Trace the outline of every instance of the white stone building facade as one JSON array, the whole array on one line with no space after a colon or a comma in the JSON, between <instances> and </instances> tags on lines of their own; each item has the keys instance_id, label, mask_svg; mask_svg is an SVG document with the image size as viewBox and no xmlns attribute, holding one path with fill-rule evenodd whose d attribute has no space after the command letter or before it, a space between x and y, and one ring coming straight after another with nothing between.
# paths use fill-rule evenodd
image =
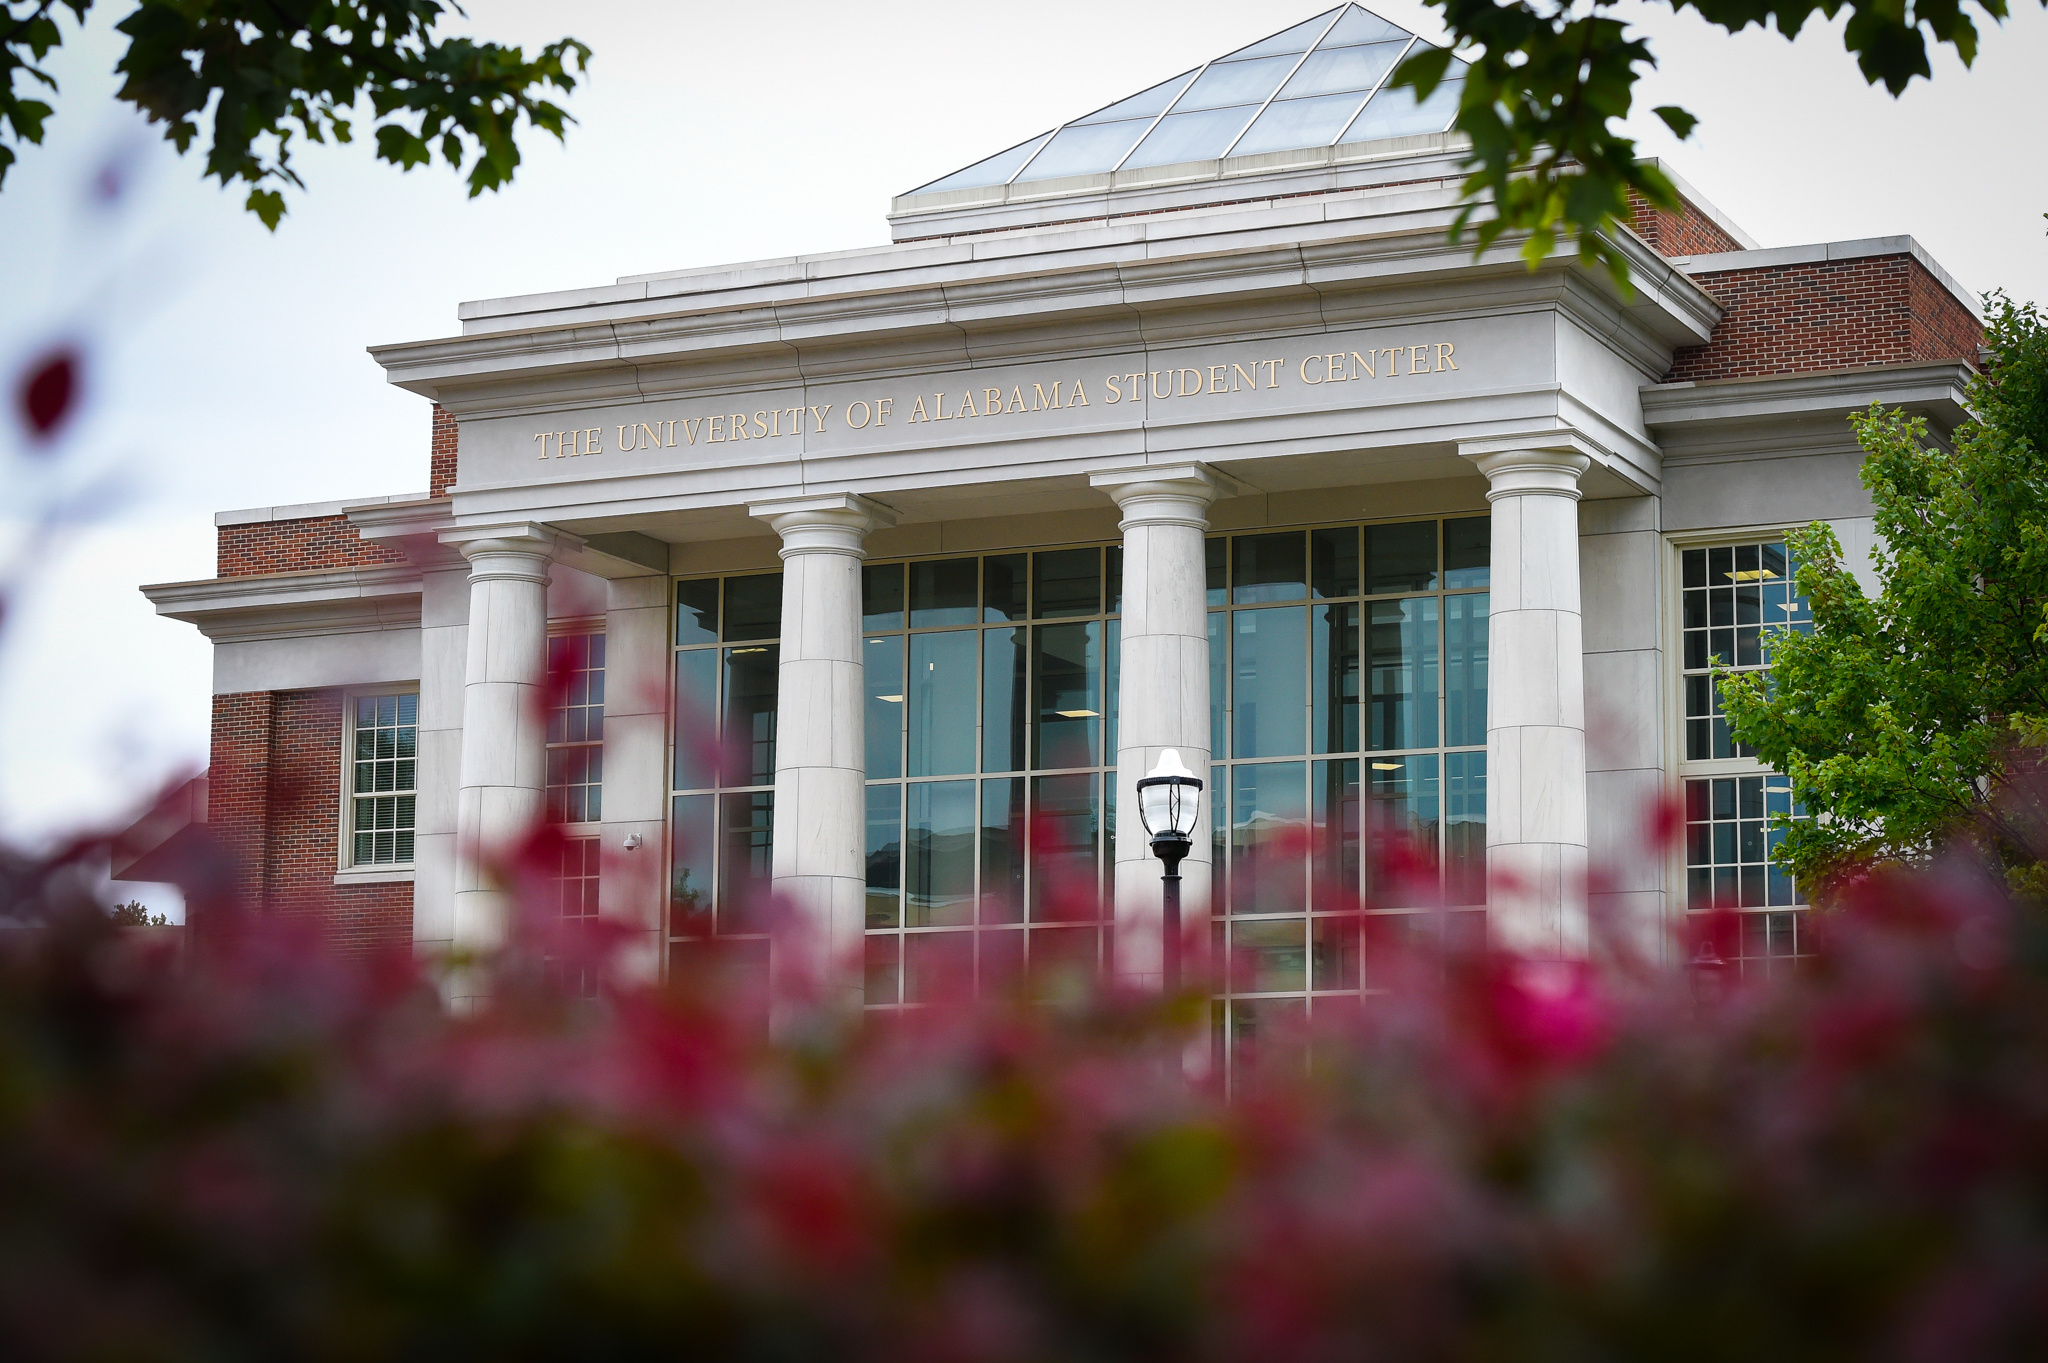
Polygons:
<instances>
[{"instance_id":1,"label":"white stone building facade","mask_svg":"<svg viewBox=\"0 0 2048 1363\"><path fill-rule=\"evenodd\" d=\"M1207 780L1210 827L1187 867L1191 931L1245 963L1214 979L1226 1027L1358 996L1389 933L1479 932L1537 954L1576 956L1606 943L1666 956L1687 911L1722 901L1748 914L1744 956L1762 963L1799 953L1799 891L1770 863L1767 815L1785 796L1716 720L1706 659L1757 665L1770 631L1803 621L1783 534L1818 519L1867 553L1871 512L1846 416L1879 401L1955 426L1974 356L1977 303L1907 238L1762 250L1700 196L1615 232L1633 290L1563 253L1529 269L1512 240L1480 255L1447 239L1463 174L1446 114L1380 88L1409 36L1347 5L894 201L885 246L628 278L582 290L463 303L456 335L373 348L391 382L432 401L453 451L428 495L224 514L222 577L147 589L162 612L198 624L216 643L215 809L267 868L251 886L430 953L498 941L506 907L489 858L543 818L563 828L562 911L613 919L638 933L633 969L654 976L712 950L753 969L820 973L848 1006L901 1007L948 992L1104 970L1142 984L1160 971L1159 876L1136 818L1133 785L1170 747ZM805 954L769 945L766 891L812 924ZM1653 850L1652 811L1684 800L1686 838ZM277 774L296 762L322 793L280 805Z\"/></svg>"}]
</instances>

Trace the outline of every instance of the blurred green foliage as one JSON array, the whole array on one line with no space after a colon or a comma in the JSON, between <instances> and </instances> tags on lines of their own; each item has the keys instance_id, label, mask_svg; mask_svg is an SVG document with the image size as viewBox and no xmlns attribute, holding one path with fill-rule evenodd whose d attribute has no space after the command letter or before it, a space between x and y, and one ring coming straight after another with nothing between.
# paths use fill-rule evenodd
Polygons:
<instances>
[{"instance_id":1,"label":"blurred green foliage","mask_svg":"<svg viewBox=\"0 0 2048 1363\"><path fill-rule=\"evenodd\" d=\"M1451 47L1418 51L1391 79L1427 98L1447 74L1453 50L1469 62L1455 127L1471 138L1465 208L1452 235L1475 223L1477 249L1482 251L1504 233L1524 237L1523 254L1533 266L1565 242L1588 263L1603 263L1625 289L1628 267L1612 236L1616 225L1629 223L1631 193L1667 210L1680 207L1676 189L1656 166L1638 159L1636 144L1614 126L1632 111L1636 83L1657 63L1647 41L1631 33L1612 0L1425 0L1441 11ZM1731 33L1772 24L1790 40L1816 15L1831 21L1846 12L1842 41L1866 80L1899 95L1915 77L1930 78L1929 44L1950 46L1967 67L1977 56L1979 36L1973 13L1996 22L2009 15L2007 0L1667 0L1673 10L1690 10ZM1679 139L1689 136L1698 119L1680 106L1661 106L1652 111Z\"/></svg>"},{"instance_id":2,"label":"blurred green foliage","mask_svg":"<svg viewBox=\"0 0 2048 1363\"><path fill-rule=\"evenodd\" d=\"M165 137L184 153L210 128L205 174L223 184L249 184L246 206L274 231L286 210L283 187L305 187L291 160L293 140L351 142L366 99L378 157L407 169L430 163L436 151L452 169L466 171L471 196L510 183L521 160L516 137L522 123L562 138L571 119L545 92L572 92L592 53L572 37L550 43L529 59L521 48L434 35L443 15L463 13L451 0L144 0L115 27L129 42L115 72L124 79L117 96L163 127ZM39 86L54 95L57 81L40 63L64 40L57 19L61 9L82 25L94 0L0 0L0 183L17 155L12 143L40 143L53 107L28 93Z\"/></svg>"}]
</instances>

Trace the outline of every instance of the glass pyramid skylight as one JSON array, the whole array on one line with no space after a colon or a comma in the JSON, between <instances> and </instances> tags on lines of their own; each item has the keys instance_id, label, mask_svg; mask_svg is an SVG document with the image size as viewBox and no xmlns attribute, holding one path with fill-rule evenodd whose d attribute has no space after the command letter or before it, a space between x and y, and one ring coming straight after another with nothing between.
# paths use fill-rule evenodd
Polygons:
<instances>
[{"instance_id":1,"label":"glass pyramid skylight","mask_svg":"<svg viewBox=\"0 0 2048 1363\"><path fill-rule=\"evenodd\" d=\"M1355 4L1345 4L911 191L915 194L997 186L1235 156L1304 149L1448 130L1459 106L1465 64L1455 60L1440 87L1419 106L1410 89L1384 89L1387 78L1420 38Z\"/></svg>"}]
</instances>

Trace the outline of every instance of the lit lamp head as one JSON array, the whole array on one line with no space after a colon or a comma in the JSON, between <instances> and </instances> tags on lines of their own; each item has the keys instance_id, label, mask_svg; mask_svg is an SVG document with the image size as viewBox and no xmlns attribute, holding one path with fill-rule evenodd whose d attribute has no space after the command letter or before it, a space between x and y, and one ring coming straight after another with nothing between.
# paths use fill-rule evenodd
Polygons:
<instances>
[{"instance_id":1,"label":"lit lamp head","mask_svg":"<svg viewBox=\"0 0 2048 1363\"><path fill-rule=\"evenodd\" d=\"M1176 749L1165 749L1153 770L1136 783L1141 821L1154 846L1155 853L1163 857L1175 852L1184 855L1192 840L1199 815L1200 794L1204 783L1186 769Z\"/></svg>"}]
</instances>

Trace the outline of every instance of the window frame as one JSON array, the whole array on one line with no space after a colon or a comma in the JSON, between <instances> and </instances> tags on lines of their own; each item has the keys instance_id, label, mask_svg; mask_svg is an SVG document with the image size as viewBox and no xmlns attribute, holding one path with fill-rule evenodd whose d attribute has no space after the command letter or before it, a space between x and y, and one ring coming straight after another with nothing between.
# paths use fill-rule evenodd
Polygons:
<instances>
[{"instance_id":1,"label":"window frame","mask_svg":"<svg viewBox=\"0 0 2048 1363\"><path fill-rule=\"evenodd\" d=\"M1710 911L1693 909L1690 904L1686 788L1689 781L1750 777L1788 779L1754 757L1687 758L1686 674L1684 647L1684 553L1691 550L1779 541L1812 523L1810 518L1792 521L1716 527L1665 533L1660 565L1664 580L1658 596L1664 619L1659 634L1666 654L1661 701L1668 783L1672 796L1680 802L1678 830L1664 856L1667 914L1671 924L1682 932L1695 915ZM1765 906L1732 910L1744 920L1790 911L1803 913L1812 907L1803 895L1790 906ZM1798 961L1807 954L1802 950L1784 958L1767 958ZM1769 672L1767 665L1739 670ZM1729 966L1740 969L1742 961L1732 959ZM1766 812L1766 838L1771 816Z\"/></svg>"},{"instance_id":2,"label":"window frame","mask_svg":"<svg viewBox=\"0 0 2048 1363\"><path fill-rule=\"evenodd\" d=\"M989 986L989 951L996 940L1015 934L1019 978L1029 978L1056 935L1092 931L1094 969L1106 970L1114 931L1118 684L1122 618L1122 537L1113 535L1076 540L1056 540L958 551L876 555L862 569L902 568L904 588L900 623L861 630L862 648L887 640L902 650L904 694L894 775L864 774L863 790L895 789L899 863L894 926L864 926L868 952L876 941L893 939L893 999L864 1001L869 1013L907 1012L926 1006L912 999L909 978L913 938L965 939L970 988L977 994ZM1022 782L1016 805L1029 821L1044 817L1040 780L1091 779L1090 811L1097 820L1093 852L1097 915L1085 922L1041 918L1039 879L1044 873L1038 854L1018 844L1020 901L1014 921L985 921L981 915L989 892L982 856L974 856L966 922L912 923L907 850L912 788L965 782L971 786L977 821L983 815L989 782ZM915 775L910 771L909 666L912 639L938 635L970 635L973 639L975 691L971 765L964 773ZM1099 626L1101 705L1094 738L1096 762L1077 765L1048 765L1039 761L1044 716L1036 637L1042 627ZM1013 629L1021 633L1025 676L1022 761L1013 768L988 767L986 696L989 633ZM918 564L966 561L975 562L973 620L921 625L910 620L910 571ZM1096 555L1097 609L1086 613L1041 614L1037 555L1092 550ZM1008 557L1024 559L1022 614L1006 621L988 618L988 561Z\"/></svg>"},{"instance_id":3,"label":"window frame","mask_svg":"<svg viewBox=\"0 0 2048 1363\"><path fill-rule=\"evenodd\" d=\"M553 619L548 622L547 637L549 646L557 639L585 636L607 637L606 617L602 615ZM601 815L597 820L564 821L560 826L565 836L571 838L601 837L603 820ZM544 734L544 746L547 753L572 748L596 748L602 765L606 743L603 737L594 742L560 743L546 742ZM551 786L546 780L546 765L550 759L544 757L543 784L543 808L545 812L547 793ZM600 811L602 806L603 775L600 765L600 778L595 784L600 793Z\"/></svg>"},{"instance_id":4,"label":"window frame","mask_svg":"<svg viewBox=\"0 0 2048 1363\"><path fill-rule=\"evenodd\" d=\"M1359 535L1359 580L1352 594L1321 598L1311 586L1302 597L1283 602L1237 601L1234 550L1226 550L1221 604L1206 598L1205 616L1222 615L1226 654L1220 662L1211 654L1212 678L1220 677L1223 693L1211 695L1212 713L1222 725L1221 741L1213 732L1204 815L1212 845L1209 947L1219 966L1211 991L1211 1045L1219 1071L1236 1075L1243 1018L1294 1010L1311 1018L1320 1009L1346 1009L1381 991L1363 952L1367 936L1412 931L1447 932L1464 941L1485 931L1487 904L1371 904L1362 880L1356 908L1318 908L1314 849L1303 860L1298 905L1269 912L1233 909L1230 884L1240 858L1235 811L1222 803L1236 798L1239 771L1250 767L1303 765L1311 829L1314 825L1315 770L1318 763L1356 762L1362 811L1368 798L1369 763L1427 758L1436 760L1437 818L1435 841L1439 895L1449 896L1450 761L1459 755L1489 752L1484 731L1476 742L1451 743L1450 599L1483 595L1488 601L1486 644L1488 680L1491 686L1492 552L1485 586L1449 586L1444 578L1447 528L1453 522L1491 519L1485 507L1209 528L1204 544L1272 534L1304 535L1320 530L1348 530ZM1311 611L1309 650L1313 652L1313 610L1330 603L1355 607L1359 671L1357 747L1317 753L1312 731L1299 754L1237 755L1236 639L1232 620L1241 611L1300 605ZM1371 740L1373 605L1419 599L1436 601L1434 743L1377 748ZM1371 590L1365 578L1370 530L1427 522L1435 527L1436 586L1426 589ZM1234 976L1240 934L1256 937L1265 924L1289 925L1301 923L1302 981L1298 987L1265 987ZM1339 924L1331 940L1342 953L1348 931L1358 973L1351 987L1322 985L1317 977L1318 924ZM1367 864L1361 823L1360 874Z\"/></svg>"},{"instance_id":5,"label":"window frame","mask_svg":"<svg viewBox=\"0 0 2048 1363\"><path fill-rule=\"evenodd\" d=\"M335 885L412 882L418 862L419 816L423 794L423 757L418 737L424 728L415 711L414 802L414 858L400 863L356 862L353 857L355 796L354 783L357 702L362 699L409 695L418 700L422 691L417 681L359 685L341 688L340 760L337 765L338 794Z\"/></svg>"},{"instance_id":6,"label":"window frame","mask_svg":"<svg viewBox=\"0 0 2048 1363\"><path fill-rule=\"evenodd\" d=\"M769 936L766 925L726 928L718 899L727 878L728 802L731 798L769 796L768 850L772 859L774 781L772 767L766 781L726 783L723 771L711 772L709 785L678 787L679 706L678 659L684 653L708 652L713 658L713 681L718 740L722 744L728 715L729 655L736 649L750 652L772 647L777 650L778 706L781 623L770 638L726 638L726 584L732 580L771 576L781 579L786 566L778 558L765 563L743 563L725 568L670 572L666 578L664 644L665 692L662 836L661 973L670 978L678 949L703 943L712 951L765 952ZM705 897L705 932L685 931L676 912L674 877L681 831L676 813L679 799L710 799L710 840L706 851L707 883L697 888ZM684 643L678 639L679 590L684 583L716 582L719 617L715 640Z\"/></svg>"}]
</instances>

